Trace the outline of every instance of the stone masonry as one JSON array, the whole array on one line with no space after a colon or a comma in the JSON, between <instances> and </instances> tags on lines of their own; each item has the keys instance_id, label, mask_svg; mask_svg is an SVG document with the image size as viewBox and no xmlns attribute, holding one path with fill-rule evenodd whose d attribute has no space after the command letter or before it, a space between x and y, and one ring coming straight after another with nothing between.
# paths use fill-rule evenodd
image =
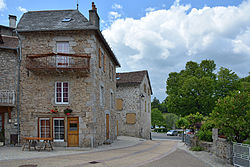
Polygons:
<instances>
[{"instance_id":1,"label":"stone masonry","mask_svg":"<svg viewBox=\"0 0 250 167\"><path fill-rule=\"evenodd\" d=\"M137 137L141 138L150 139L151 129L151 92L152 94L150 83L147 72L143 71L139 73L139 75L142 74L140 78L138 83L132 83L132 81L127 81L123 82L123 73L118 73L117 76L117 87L116 98L122 100L122 110L118 110L119 122L118 130L118 135L121 135ZM127 122L127 114L131 114L129 113L134 113L136 117L135 121L136 122L131 124ZM133 80L134 75L138 75L138 73L139 72L132 72L129 74L133 75L133 76L126 76L124 77L128 77Z\"/></svg>"}]
</instances>

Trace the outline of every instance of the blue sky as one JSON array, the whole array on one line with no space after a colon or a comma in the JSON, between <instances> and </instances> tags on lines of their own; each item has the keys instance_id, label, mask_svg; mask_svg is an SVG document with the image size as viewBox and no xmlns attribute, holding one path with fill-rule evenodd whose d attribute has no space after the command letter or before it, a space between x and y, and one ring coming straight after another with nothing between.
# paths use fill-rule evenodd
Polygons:
<instances>
[{"instance_id":1,"label":"blue sky","mask_svg":"<svg viewBox=\"0 0 250 167\"><path fill-rule=\"evenodd\" d=\"M184 68L187 61L194 61L199 62L205 59L210 59L214 60L217 66L217 70L221 67L226 67L237 73L241 77L247 76L250 69L250 0L133 0L97 0L95 1L101 21L101 29L106 39L110 45L121 64L122 68L118 69L119 72L143 70L148 69L153 89L153 97L155 96L161 100L165 99L166 83L169 72L177 72ZM72 9L76 8L76 0L35 0L0 0L0 25L8 25L8 14L16 15L19 20L24 11ZM91 0L79 0L79 9L88 19L88 11L91 7Z\"/></svg>"}]
</instances>

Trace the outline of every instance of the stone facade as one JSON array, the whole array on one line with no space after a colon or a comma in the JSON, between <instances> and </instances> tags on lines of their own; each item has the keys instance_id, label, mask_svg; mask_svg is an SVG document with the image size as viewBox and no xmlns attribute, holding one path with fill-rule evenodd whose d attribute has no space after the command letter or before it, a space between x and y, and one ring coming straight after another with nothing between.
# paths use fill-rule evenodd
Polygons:
<instances>
[{"instance_id":1,"label":"stone facade","mask_svg":"<svg viewBox=\"0 0 250 167\"><path fill-rule=\"evenodd\" d=\"M105 60L107 64L111 64L114 68L115 65L102 43L99 41L94 32L90 31L59 31L55 32L38 32L20 33L22 44L22 50L23 58L21 66L21 92L22 96L21 107L21 137L28 136L39 136L39 118L50 118L50 136L53 136L52 122L53 118L64 118L65 130L65 137L63 142L55 142L56 145L66 146L68 139L67 119L70 117L75 117L79 118L79 146L85 146L85 147L101 145L108 138L112 141L116 138L115 131L116 123L116 117L114 109L110 105L111 92L115 93L116 89L115 80L110 80L109 71L110 66L106 65L106 71L104 72L103 67L99 68L98 63L98 52L99 48L107 55ZM54 72L50 73L42 72L34 72L27 69L26 64L27 55L34 54L42 54L56 52L56 43L62 41L69 41L69 52L72 54L79 54L83 53L91 56L90 61L90 71L88 75L82 75L77 72ZM55 104L55 82L68 82L69 86L69 104ZM100 104L100 88L101 84L104 88L104 98L105 100L103 105ZM106 114L109 114L109 132L110 137L106 137ZM63 110L68 107L73 110L72 114L69 116L65 116ZM57 106L59 112L55 114L49 111ZM113 73L115 73L115 67L114 69Z\"/></svg>"},{"instance_id":2,"label":"stone facade","mask_svg":"<svg viewBox=\"0 0 250 167\"><path fill-rule=\"evenodd\" d=\"M4 133L4 143L8 145L9 144L11 143L11 135L16 135L18 134L17 129L17 109L16 104L17 82L18 65L17 44L17 37L13 36L7 36L4 30L0 32L6 35L4 35L3 37L1 33L1 39L2 41L0 44L0 63L1 61L0 68L0 115L1 119L0 124L0 131L3 130L1 133ZM7 33L7 31L11 32L13 29L6 27L5 28ZM4 27L0 27L1 29Z\"/></svg>"},{"instance_id":3,"label":"stone facade","mask_svg":"<svg viewBox=\"0 0 250 167\"><path fill-rule=\"evenodd\" d=\"M151 92L150 82L148 79L147 75L144 75L140 83L133 83L117 84L117 88L116 97L117 100L122 100L122 110L117 110L119 123L118 130L118 135L130 136L142 138L146 139L150 139L151 129ZM135 114L135 122L133 123L129 123L127 119L128 119L127 115L132 113Z\"/></svg>"}]
</instances>

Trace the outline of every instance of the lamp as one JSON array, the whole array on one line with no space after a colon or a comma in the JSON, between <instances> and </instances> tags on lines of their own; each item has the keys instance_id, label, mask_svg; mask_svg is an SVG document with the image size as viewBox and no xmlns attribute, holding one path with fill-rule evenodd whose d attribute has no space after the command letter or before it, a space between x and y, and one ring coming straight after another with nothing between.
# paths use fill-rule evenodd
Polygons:
<instances>
[{"instance_id":1,"label":"lamp","mask_svg":"<svg viewBox=\"0 0 250 167\"><path fill-rule=\"evenodd\" d=\"M145 96L142 94L140 94L140 96L143 100Z\"/></svg>"}]
</instances>

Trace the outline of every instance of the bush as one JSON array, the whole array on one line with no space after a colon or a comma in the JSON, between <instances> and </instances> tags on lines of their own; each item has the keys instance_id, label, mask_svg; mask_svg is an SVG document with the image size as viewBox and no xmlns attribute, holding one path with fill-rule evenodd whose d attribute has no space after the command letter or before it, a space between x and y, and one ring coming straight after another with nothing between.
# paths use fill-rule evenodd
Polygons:
<instances>
[{"instance_id":1,"label":"bush","mask_svg":"<svg viewBox=\"0 0 250 167\"><path fill-rule=\"evenodd\" d=\"M197 135L200 141L201 140L209 142L212 142L213 141L212 138L212 131L210 130L202 130L198 131Z\"/></svg>"},{"instance_id":2,"label":"bush","mask_svg":"<svg viewBox=\"0 0 250 167\"><path fill-rule=\"evenodd\" d=\"M205 149L200 146L193 146L195 147L191 147L190 150L193 151L203 151Z\"/></svg>"},{"instance_id":3,"label":"bush","mask_svg":"<svg viewBox=\"0 0 250 167\"><path fill-rule=\"evenodd\" d=\"M168 129L166 128L157 128L159 129L154 129L154 132L160 133L164 133L168 132Z\"/></svg>"},{"instance_id":4,"label":"bush","mask_svg":"<svg viewBox=\"0 0 250 167\"><path fill-rule=\"evenodd\" d=\"M248 139L244 141L243 144L249 144L250 146L250 139Z\"/></svg>"}]
</instances>

